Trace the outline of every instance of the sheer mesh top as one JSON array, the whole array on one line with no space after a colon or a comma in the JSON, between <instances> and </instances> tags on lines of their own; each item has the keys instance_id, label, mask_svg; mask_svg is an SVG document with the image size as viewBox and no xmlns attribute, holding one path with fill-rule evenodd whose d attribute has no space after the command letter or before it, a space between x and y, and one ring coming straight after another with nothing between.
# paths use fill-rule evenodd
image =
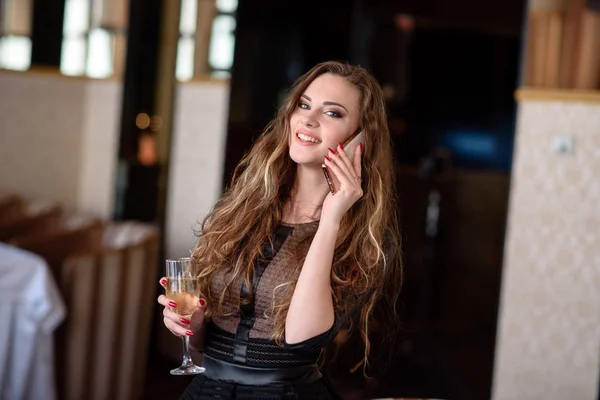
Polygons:
<instances>
[{"instance_id":1,"label":"sheer mesh top","mask_svg":"<svg viewBox=\"0 0 600 400\"><path fill-rule=\"evenodd\" d=\"M264 259L256 262L252 285L254 296L249 297L249 289L241 278L236 279L231 286L231 290L225 297L222 316L214 316L209 324L205 349L207 355L221 360L244 365L259 367L291 367L313 363L318 359L321 351L335 336L336 330L333 326L329 331L300 343L290 344L284 343L283 347L278 346L272 338L274 330L273 306L292 293L294 283L298 278L304 259L296 254L306 254L318 227L318 222L294 225L282 224L277 230L272 242L265 244ZM230 275L222 271L216 274L212 283L213 293L221 293L230 279Z\"/></svg>"}]
</instances>

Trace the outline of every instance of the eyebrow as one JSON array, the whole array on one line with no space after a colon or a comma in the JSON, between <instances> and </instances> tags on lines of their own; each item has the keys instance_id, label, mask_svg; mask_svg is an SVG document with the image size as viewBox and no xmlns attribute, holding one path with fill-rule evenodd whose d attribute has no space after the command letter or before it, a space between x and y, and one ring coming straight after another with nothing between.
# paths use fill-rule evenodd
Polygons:
<instances>
[{"instance_id":1,"label":"eyebrow","mask_svg":"<svg viewBox=\"0 0 600 400\"><path fill-rule=\"evenodd\" d=\"M341 104L334 102L330 101L326 101L322 103L325 105L331 105L338 106L342 108L348 112L348 110ZM304 94L303 94L300 96L307 99L307 100L312 102L312 99L308 96Z\"/></svg>"}]
</instances>

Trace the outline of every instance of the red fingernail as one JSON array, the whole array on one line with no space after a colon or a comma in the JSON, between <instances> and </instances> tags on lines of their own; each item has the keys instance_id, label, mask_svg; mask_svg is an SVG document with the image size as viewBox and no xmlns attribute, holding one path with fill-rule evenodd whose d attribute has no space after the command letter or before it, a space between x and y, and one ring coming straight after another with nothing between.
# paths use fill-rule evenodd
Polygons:
<instances>
[{"instance_id":1,"label":"red fingernail","mask_svg":"<svg viewBox=\"0 0 600 400\"><path fill-rule=\"evenodd\" d=\"M171 307L175 307L178 305L173 301L169 301L168 305Z\"/></svg>"},{"instance_id":2,"label":"red fingernail","mask_svg":"<svg viewBox=\"0 0 600 400\"><path fill-rule=\"evenodd\" d=\"M332 152L330 153L335 154L335 151L333 149L329 148L328 148L329 152Z\"/></svg>"},{"instance_id":3,"label":"red fingernail","mask_svg":"<svg viewBox=\"0 0 600 400\"><path fill-rule=\"evenodd\" d=\"M331 160L326 154L325 157L328 161L332 161Z\"/></svg>"},{"instance_id":4,"label":"red fingernail","mask_svg":"<svg viewBox=\"0 0 600 400\"><path fill-rule=\"evenodd\" d=\"M202 307L206 306L205 305L205 301L202 299L199 300L199 305Z\"/></svg>"},{"instance_id":5,"label":"red fingernail","mask_svg":"<svg viewBox=\"0 0 600 400\"><path fill-rule=\"evenodd\" d=\"M193 336L194 334L190 331L186 331L186 335L189 336Z\"/></svg>"},{"instance_id":6,"label":"red fingernail","mask_svg":"<svg viewBox=\"0 0 600 400\"><path fill-rule=\"evenodd\" d=\"M362 152L363 148L363 144L361 141L360 145L360 149Z\"/></svg>"},{"instance_id":7,"label":"red fingernail","mask_svg":"<svg viewBox=\"0 0 600 400\"><path fill-rule=\"evenodd\" d=\"M189 320L185 318L181 318L181 322L185 324L190 324L190 321Z\"/></svg>"},{"instance_id":8,"label":"red fingernail","mask_svg":"<svg viewBox=\"0 0 600 400\"><path fill-rule=\"evenodd\" d=\"M338 142L340 148L343 149L344 148L342 143L340 142Z\"/></svg>"},{"instance_id":9,"label":"red fingernail","mask_svg":"<svg viewBox=\"0 0 600 400\"><path fill-rule=\"evenodd\" d=\"M166 279L162 279L160 282L160 283L162 286L166 286L167 282L167 281Z\"/></svg>"}]
</instances>

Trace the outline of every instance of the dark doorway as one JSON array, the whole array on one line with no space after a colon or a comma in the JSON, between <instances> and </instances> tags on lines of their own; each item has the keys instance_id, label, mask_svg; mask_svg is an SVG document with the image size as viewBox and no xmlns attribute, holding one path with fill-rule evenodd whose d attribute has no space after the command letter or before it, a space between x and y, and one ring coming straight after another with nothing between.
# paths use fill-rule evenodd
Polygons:
<instances>
[{"instance_id":1,"label":"dark doorway","mask_svg":"<svg viewBox=\"0 0 600 400\"><path fill-rule=\"evenodd\" d=\"M128 41L124 81L119 152L119 165L114 218L118 220L136 220L157 223L159 188L158 181L161 167L155 162L145 163L140 160L140 147L143 137L148 136L151 141L153 136L149 125L139 123L138 115L153 116L156 111L156 90L158 82L159 49L160 43L162 0L131 0L128 27Z\"/></svg>"}]
</instances>

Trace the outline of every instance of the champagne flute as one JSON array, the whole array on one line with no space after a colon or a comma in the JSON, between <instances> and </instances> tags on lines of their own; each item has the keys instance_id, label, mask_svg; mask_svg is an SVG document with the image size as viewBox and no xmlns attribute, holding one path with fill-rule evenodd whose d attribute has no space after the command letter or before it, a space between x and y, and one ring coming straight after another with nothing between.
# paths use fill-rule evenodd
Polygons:
<instances>
[{"instance_id":1,"label":"champagne flute","mask_svg":"<svg viewBox=\"0 0 600 400\"><path fill-rule=\"evenodd\" d=\"M170 309L181 316L190 320L192 315L197 307L199 299L199 289L197 281L197 270L195 262L190 258L166 259L166 276L167 280L166 291L166 297L176 303L177 307ZM189 336L183 336L183 361L181 366L169 372L173 375L190 375L199 374L205 372L205 368L197 366L193 363L191 356L189 354Z\"/></svg>"}]
</instances>

